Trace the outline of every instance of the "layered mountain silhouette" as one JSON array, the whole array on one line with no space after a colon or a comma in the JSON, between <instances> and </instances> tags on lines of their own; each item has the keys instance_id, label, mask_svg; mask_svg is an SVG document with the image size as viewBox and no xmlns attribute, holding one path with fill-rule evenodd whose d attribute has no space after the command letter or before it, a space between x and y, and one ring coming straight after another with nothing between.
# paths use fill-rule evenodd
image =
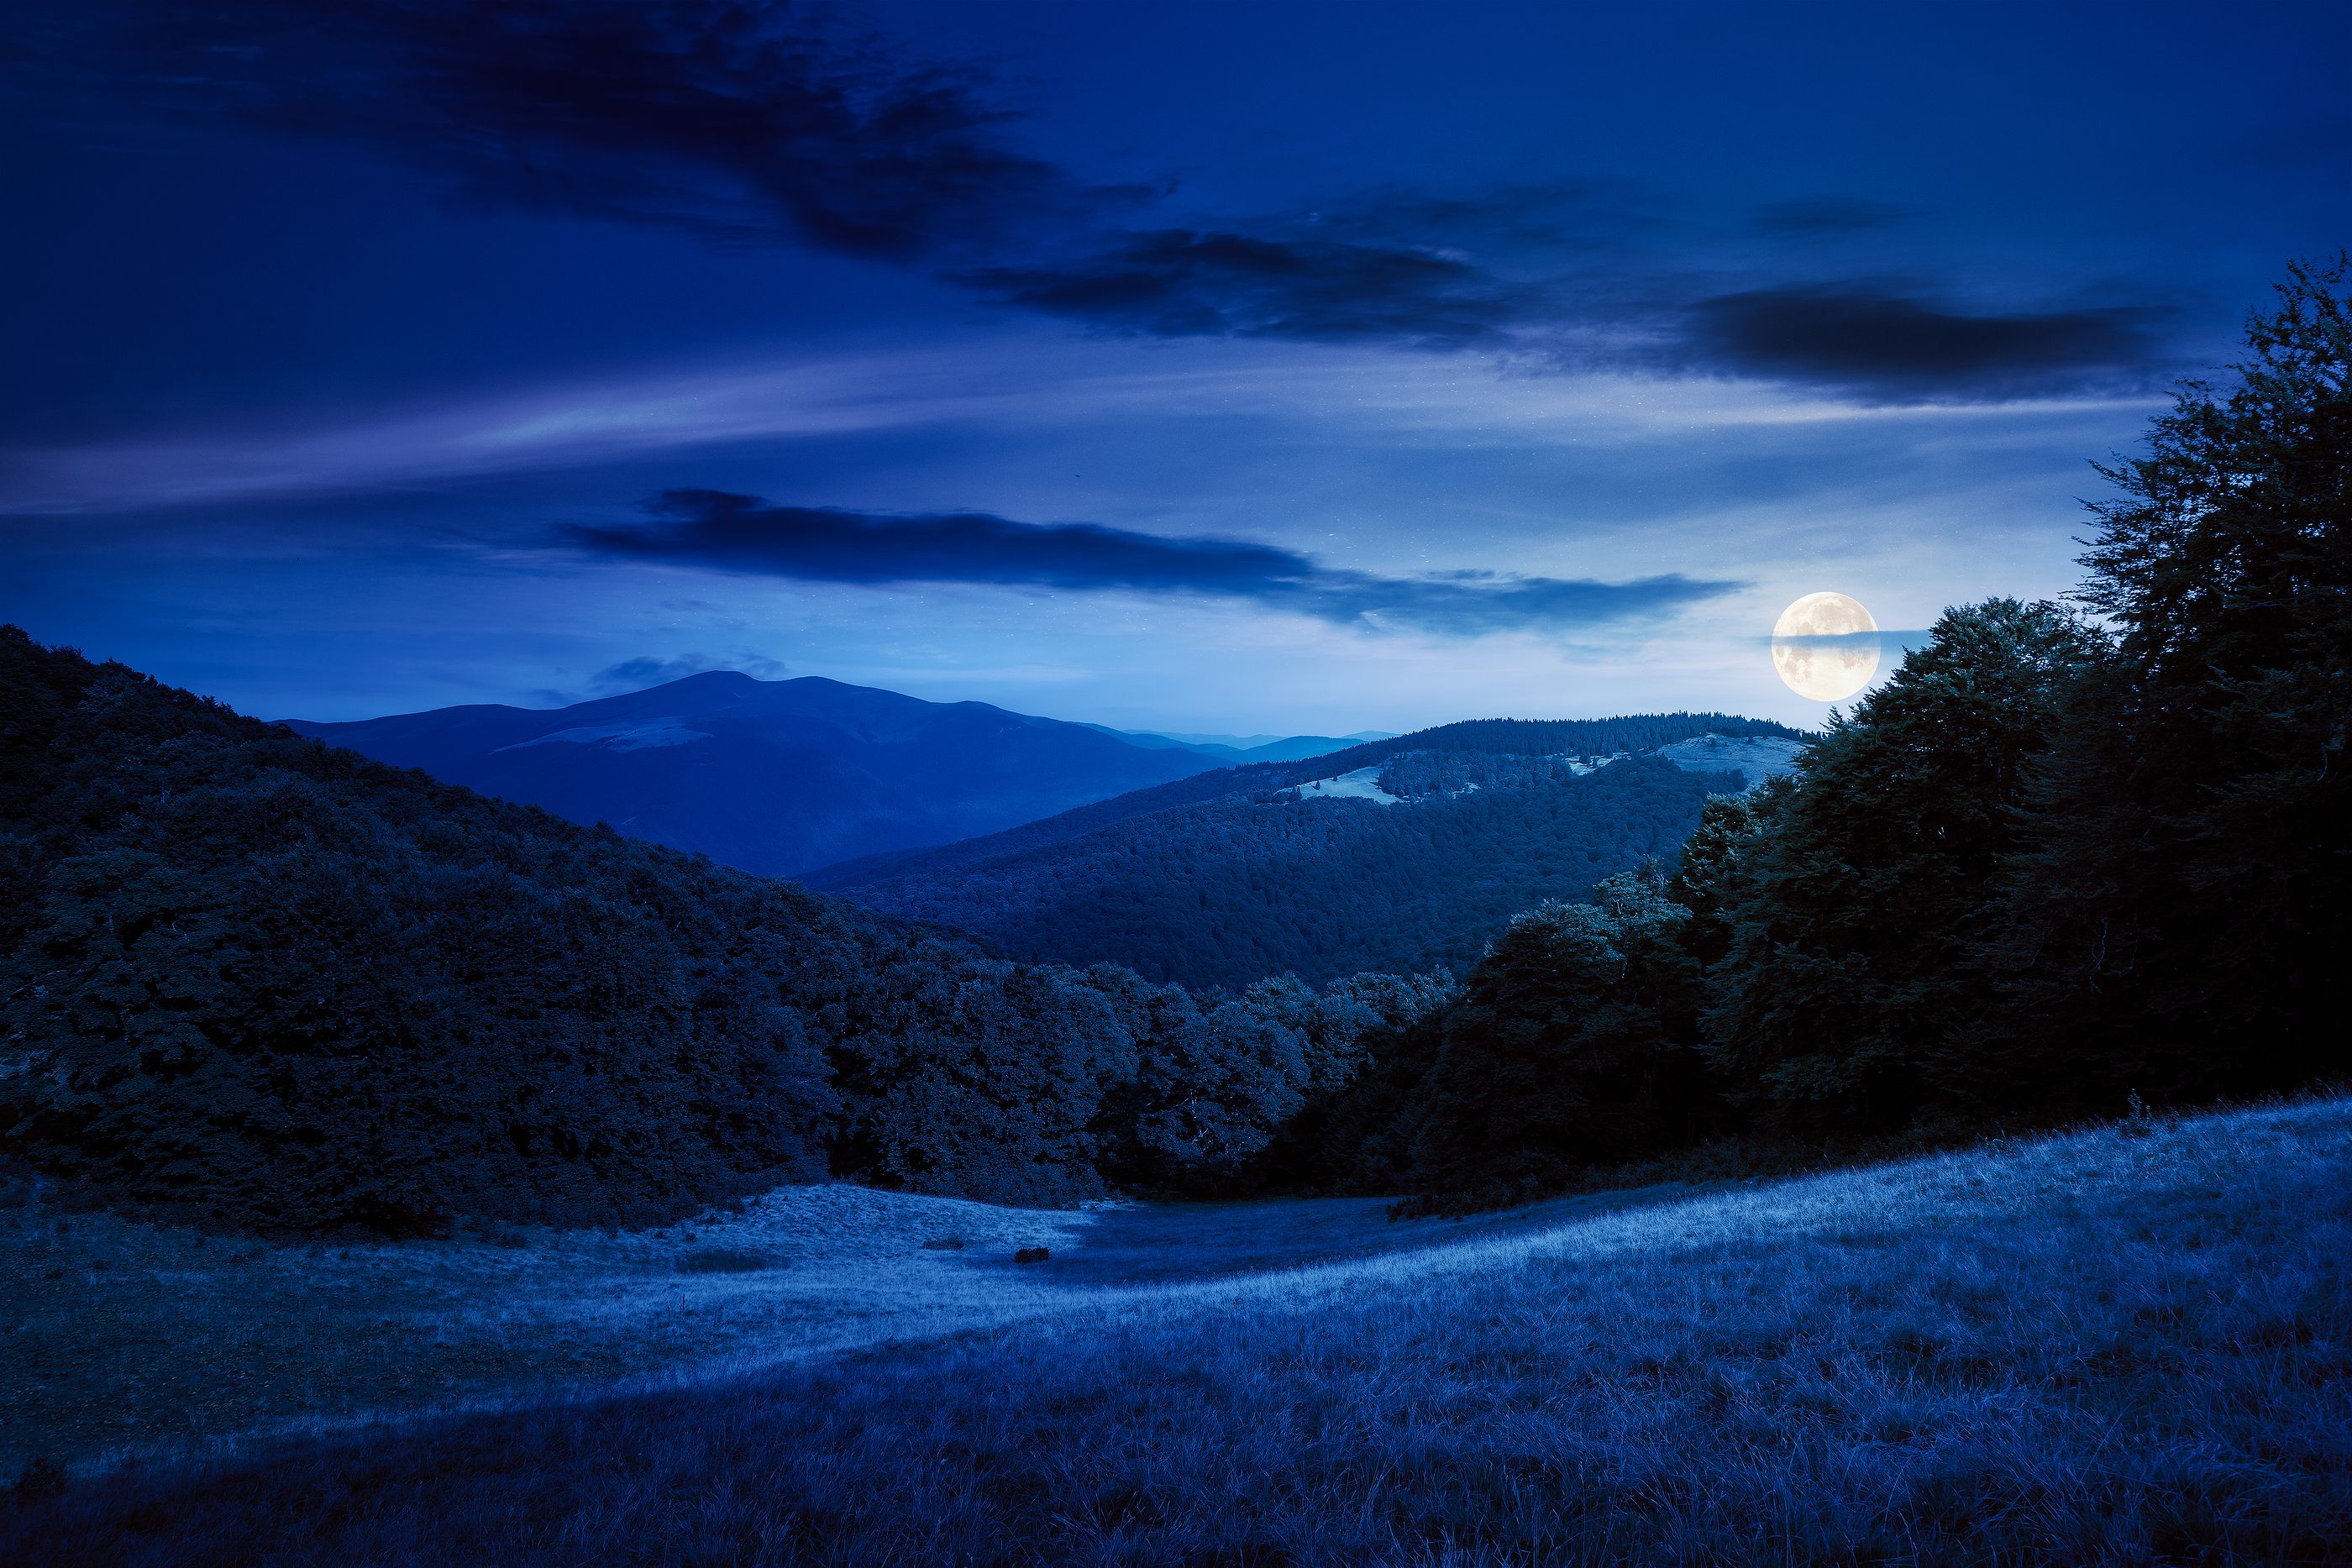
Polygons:
<instances>
[{"instance_id":1,"label":"layered mountain silhouette","mask_svg":"<svg viewBox=\"0 0 2352 1568\"><path fill-rule=\"evenodd\" d=\"M346 723L291 721L288 727L370 757L504 799L761 873L788 875L845 860L987 835L1085 804L1224 767L1226 758L1182 745L1148 746L1091 726L1026 716L977 702L940 704L814 676L765 682L738 672L710 672L635 693L544 711L481 704Z\"/></svg>"}]
</instances>

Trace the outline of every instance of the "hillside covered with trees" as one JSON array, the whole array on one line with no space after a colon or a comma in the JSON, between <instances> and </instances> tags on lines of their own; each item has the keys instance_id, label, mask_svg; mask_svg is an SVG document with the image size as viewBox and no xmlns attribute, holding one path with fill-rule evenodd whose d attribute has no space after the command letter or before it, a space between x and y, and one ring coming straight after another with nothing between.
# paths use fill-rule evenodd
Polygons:
<instances>
[{"instance_id":1,"label":"hillside covered with trees","mask_svg":"<svg viewBox=\"0 0 2352 1568\"><path fill-rule=\"evenodd\" d=\"M1114 815L1115 800L1069 814L1085 825L1057 834L1058 819L900 866L873 880L835 880L827 885L868 908L983 934L1015 957L1080 964L1116 962L1156 981L1242 989L1266 976L1289 973L1315 982L1364 971L1421 974L1467 969L1514 914L1550 898L1580 896L1599 879L1676 849L1711 792L1740 789L1737 776L1688 772L1650 753L1706 733L1799 738L1783 726L1717 715L1669 715L1593 722L1481 721L1450 726L1320 759L1320 767L1268 771L1250 787L1205 800L1170 799L1253 770L1241 769L1138 794L1148 808ZM1374 768L1376 793L1317 795L1300 784Z\"/></svg>"},{"instance_id":2,"label":"hillside covered with trees","mask_svg":"<svg viewBox=\"0 0 2352 1568\"><path fill-rule=\"evenodd\" d=\"M828 891L870 886L893 879L928 877L1063 842L1143 816L1241 796L1285 790L1373 766L1386 770L1399 757L1413 752L1588 758L1644 752L1704 735L1794 737L1799 733L1779 724L1713 713L1677 713L1590 720L1473 719L1365 743L1309 758L1244 764L1134 790L992 834L939 846L865 856L820 868L799 877L806 885Z\"/></svg>"},{"instance_id":3,"label":"hillside covered with trees","mask_svg":"<svg viewBox=\"0 0 2352 1568\"><path fill-rule=\"evenodd\" d=\"M1801 1140L1989 1126L2285 1091L2352 1074L2347 1014L2352 906L2352 312L2344 264L2294 271L2276 311L2251 323L2248 358L2226 389L2188 382L2139 456L2110 465L2078 607L1998 599L1947 612L1895 676L1836 721L1788 778L1713 803L1675 861L1603 881L1588 904L1548 904L1517 917L1449 1006L1372 1041L1366 1071L1296 1122L1278 1158L1307 1187L1412 1194L1440 1208L1508 1202L1565 1186L1593 1166L1643 1160L1742 1130Z\"/></svg>"},{"instance_id":4,"label":"hillside covered with trees","mask_svg":"<svg viewBox=\"0 0 2352 1568\"><path fill-rule=\"evenodd\" d=\"M1030 967L984 958L958 939L396 769L252 720L122 668L39 647L10 627L0 632L0 983L7 1033L0 1067L0 1139L16 1157L106 1190L261 1228L430 1231L464 1214L572 1223L649 1218L767 1185L833 1175L929 1191L1036 1203L1206 1180L1261 1147L1307 1094L1335 1090L1359 1032L1435 1000L1412 984L1376 977L1317 992L1286 982L1211 1004L1118 970Z\"/></svg>"},{"instance_id":5,"label":"hillside covered with trees","mask_svg":"<svg viewBox=\"0 0 2352 1568\"><path fill-rule=\"evenodd\" d=\"M38 1170L255 1228L430 1231L460 1216L623 1221L824 1174L931 1192L1043 1203L1108 1192L1402 1192L1427 1207L1505 1204L1731 1134L1817 1141L1979 1128L2284 1091L2352 1073L2344 1024L2352 913L2352 317L2343 265L2296 270L2229 387L2189 383L2140 455L2112 466L2078 607L1998 599L1948 611L1891 680L1837 719L1788 775L1739 796L1640 756L1582 773L1549 760L1632 747L1497 720L1268 768L1240 796L1188 779L958 862L999 904L906 905L922 915L1047 907L1063 940L1133 902L1179 932L1235 927L1230 946L1168 944L1150 962L1256 974L1282 963L1333 976L1355 955L1445 956L1383 929L1539 898L1503 925L1460 987L1377 973L1198 994L1118 968L1003 961L960 938L366 761L110 666L0 632L1 1145ZM1378 799L1300 799L1307 781L1372 769ZM1652 747L1733 722L1682 715L1638 724ZM1616 858L1583 903L1513 878L1580 876Z\"/></svg>"}]
</instances>

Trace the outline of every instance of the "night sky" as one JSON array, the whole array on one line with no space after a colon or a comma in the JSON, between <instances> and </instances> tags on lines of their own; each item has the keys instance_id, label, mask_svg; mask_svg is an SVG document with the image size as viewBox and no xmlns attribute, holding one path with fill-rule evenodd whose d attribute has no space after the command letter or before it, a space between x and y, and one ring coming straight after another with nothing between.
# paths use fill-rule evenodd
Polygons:
<instances>
[{"instance_id":1,"label":"night sky","mask_svg":"<svg viewBox=\"0 0 2352 1568\"><path fill-rule=\"evenodd\" d=\"M1765 636L1782 605L1816 589L1853 594L1888 628L1923 628L1946 603L2070 587L2094 459L2130 446L2174 379L2221 361L2286 262L2352 244L2352 6L2321 5L1850 6L906 2L809 11L745 3L16 2L0 25L5 377L0 382L0 618L271 717L344 718L479 700L548 706L709 667L811 675L1141 728L1286 734L1705 706L1817 723L1771 674Z\"/></svg>"}]
</instances>

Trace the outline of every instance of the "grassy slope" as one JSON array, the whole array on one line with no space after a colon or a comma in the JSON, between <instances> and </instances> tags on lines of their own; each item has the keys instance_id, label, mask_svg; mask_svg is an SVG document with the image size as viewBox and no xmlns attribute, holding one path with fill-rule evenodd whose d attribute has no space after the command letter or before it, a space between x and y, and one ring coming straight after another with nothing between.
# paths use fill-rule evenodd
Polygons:
<instances>
[{"instance_id":1,"label":"grassy slope","mask_svg":"<svg viewBox=\"0 0 2352 1568\"><path fill-rule=\"evenodd\" d=\"M1573 1216L1683 1197L1687 1189L1664 1186L1478 1218L1471 1226L1386 1222L1384 1199L1027 1209L839 1185L788 1187L680 1225L614 1233L511 1228L387 1247L224 1237L35 1202L0 1208L0 1337L16 1377L0 1378L0 1483L37 1455L84 1468L257 1431L333 1429L438 1409L534 1402L552 1393L829 1355L1100 1305L1139 1287L1160 1301L1164 1284L1429 1248L1433 1243L1556 1226ZM717 1253L758 1257L772 1266L752 1272L694 1272L695 1260ZM1017 1248L1050 1246L1051 1269L1012 1267ZM967 1243L953 1251L923 1246L948 1238Z\"/></svg>"},{"instance_id":2,"label":"grassy slope","mask_svg":"<svg viewBox=\"0 0 2352 1568\"><path fill-rule=\"evenodd\" d=\"M684 1225L625 1232L522 1230L388 1245L325 1245L213 1235L96 1213L62 1216L37 1206L0 1212L0 1341L16 1376L0 1377L0 1479L37 1454L74 1465L275 1427L330 1427L457 1405L543 1397L552 1389L604 1385L755 1348L769 1362L1006 1321L1044 1304L1034 1271L1001 1267L1021 1245L1065 1247L1089 1210L1041 1211L833 1185L786 1188ZM719 1253L767 1261L758 1272L696 1272L696 1261ZM923 1250L926 1239L967 1239L964 1254Z\"/></svg>"},{"instance_id":3,"label":"grassy slope","mask_svg":"<svg viewBox=\"0 0 2352 1568\"><path fill-rule=\"evenodd\" d=\"M1623 1212L1542 1211L1459 1241L1323 1267L1097 1293L1076 1290L1054 1319L600 1403L450 1421L359 1444L282 1445L212 1468L117 1473L0 1521L0 1556L110 1561L1176 1562L2346 1562L2352 1542L2352 1104L2339 1101L2083 1134L1859 1171L1739 1187ZM1163 1225L1213 1226L1217 1211L1163 1211Z\"/></svg>"}]
</instances>

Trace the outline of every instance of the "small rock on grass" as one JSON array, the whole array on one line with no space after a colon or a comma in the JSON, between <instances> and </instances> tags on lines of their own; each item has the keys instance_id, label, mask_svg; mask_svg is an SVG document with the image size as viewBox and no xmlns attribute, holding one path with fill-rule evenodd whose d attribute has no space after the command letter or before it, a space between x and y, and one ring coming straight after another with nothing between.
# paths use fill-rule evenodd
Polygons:
<instances>
[{"instance_id":1,"label":"small rock on grass","mask_svg":"<svg viewBox=\"0 0 2352 1568\"><path fill-rule=\"evenodd\" d=\"M1024 1265L1043 1262L1050 1259L1050 1249L1043 1245L1019 1249L1014 1255L1014 1262Z\"/></svg>"}]
</instances>

